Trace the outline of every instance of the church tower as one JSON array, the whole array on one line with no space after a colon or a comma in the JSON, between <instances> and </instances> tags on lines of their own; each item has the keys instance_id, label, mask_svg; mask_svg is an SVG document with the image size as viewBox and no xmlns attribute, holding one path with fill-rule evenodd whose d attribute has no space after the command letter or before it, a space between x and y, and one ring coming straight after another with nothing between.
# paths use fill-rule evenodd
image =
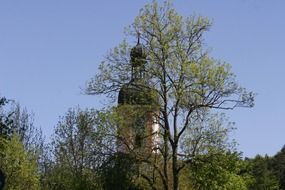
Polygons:
<instances>
[{"instance_id":1,"label":"church tower","mask_svg":"<svg viewBox=\"0 0 285 190\"><path fill-rule=\"evenodd\" d=\"M145 68L147 61L146 59L147 57L146 51L144 47L140 42L140 36L138 36L138 40L136 45L131 49L130 56L131 60L132 76L130 82L122 86L119 92L118 99L118 111L122 122L119 122L118 130L118 134L119 138L117 144L118 148L118 152L127 153L133 151L140 151L152 153L157 151L159 141L158 134L159 130L158 117L159 112L158 105L158 97L153 89L149 86L149 82L146 78L145 73Z\"/></svg>"}]
</instances>

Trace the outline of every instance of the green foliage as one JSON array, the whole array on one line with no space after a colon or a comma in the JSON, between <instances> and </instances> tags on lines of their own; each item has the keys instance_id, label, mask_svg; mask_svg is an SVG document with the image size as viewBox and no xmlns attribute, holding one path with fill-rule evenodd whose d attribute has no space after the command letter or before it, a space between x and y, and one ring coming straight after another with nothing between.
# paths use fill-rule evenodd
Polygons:
<instances>
[{"instance_id":1,"label":"green foliage","mask_svg":"<svg viewBox=\"0 0 285 190\"><path fill-rule=\"evenodd\" d=\"M274 172L270 166L271 158L267 156L263 157L259 155L258 155L253 159L246 159L245 161L247 165L246 169L246 173L252 176L253 180L248 183L248 189L253 190L279 190L280 188L279 182L277 177L275 175L274 177Z\"/></svg>"},{"instance_id":2,"label":"green foliage","mask_svg":"<svg viewBox=\"0 0 285 190\"><path fill-rule=\"evenodd\" d=\"M39 157L39 146L35 146L40 143L38 134L32 122L30 122L31 116L25 109L22 113L19 104L14 104L12 100L8 100L5 98L0 98L0 142L1 142L0 146L1 154L0 161L1 167L4 171L6 175L6 189L40 189L39 182L38 163Z\"/></svg>"},{"instance_id":3,"label":"green foliage","mask_svg":"<svg viewBox=\"0 0 285 190\"><path fill-rule=\"evenodd\" d=\"M285 189L285 146L283 146L283 147L271 160L269 166L273 173L276 177L280 183L280 185L281 189Z\"/></svg>"},{"instance_id":4,"label":"green foliage","mask_svg":"<svg viewBox=\"0 0 285 190\"><path fill-rule=\"evenodd\" d=\"M135 181L139 171L138 166L135 159L133 159L130 155L126 154L117 154L113 156L112 156L105 162L101 168L101 177L103 188L103 189L110 190L114 189L114 187L119 190L138 190L143 189L138 186L137 186Z\"/></svg>"},{"instance_id":5,"label":"green foliage","mask_svg":"<svg viewBox=\"0 0 285 190\"><path fill-rule=\"evenodd\" d=\"M18 136L14 134L9 141L3 138L0 139L1 145L1 149L0 166L3 170L6 176L6 183L5 190L25 190L23 189L35 190L40 189L38 169L35 155L33 153L25 151L24 147Z\"/></svg>"},{"instance_id":6,"label":"green foliage","mask_svg":"<svg viewBox=\"0 0 285 190\"><path fill-rule=\"evenodd\" d=\"M86 110L84 111L78 108L74 109L69 109L65 116L62 117L55 129L55 135L52 144L52 149L51 149L53 160L45 162L48 166L46 171L46 175L44 175L43 183L46 189L76 190L85 189L99 189L97 171L99 166L103 163L104 157L104 147L101 146L103 128L98 123L104 124L98 121L105 121L101 114L93 110Z\"/></svg>"},{"instance_id":7,"label":"green foliage","mask_svg":"<svg viewBox=\"0 0 285 190\"><path fill-rule=\"evenodd\" d=\"M0 136L5 138L9 138L13 132L12 129L13 120L12 118L13 112L9 111L8 114L5 110L5 107L10 101L5 98L6 97L1 97L0 100Z\"/></svg>"},{"instance_id":8,"label":"green foliage","mask_svg":"<svg viewBox=\"0 0 285 190\"><path fill-rule=\"evenodd\" d=\"M20 140L24 145L25 150L32 151L36 152L34 153L41 151L41 150L43 143L42 132L40 128L35 127L34 122L33 114L29 113L26 108L21 108L20 104L19 103L15 103L15 101L9 100L5 98L1 98L0 101L0 132L1 136L7 139L10 139L13 134L17 134L19 136Z\"/></svg>"},{"instance_id":9,"label":"green foliage","mask_svg":"<svg viewBox=\"0 0 285 190\"><path fill-rule=\"evenodd\" d=\"M242 176L238 175L241 168L242 162L240 158L239 154L235 153L225 152L209 152L208 154L202 155L196 158L188 165L189 170L188 174L191 182L195 189L208 190L206 189L219 190L227 189L236 190L247 190L246 185L244 180Z\"/></svg>"},{"instance_id":10,"label":"green foliage","mask_svg":"<svg viewBox=\"0 0 285 190\"><path fill-rule=\"evenodd\" d=\"M80 173L76 172L70 168L64 165L59 163L52 166L46 174L42 182L42 189L47 190L51 189L54 190L79 190L84 189L89 190L98 189L98 187L96 179L93 171L85 169Z\"/></svg>"}]
</instances>

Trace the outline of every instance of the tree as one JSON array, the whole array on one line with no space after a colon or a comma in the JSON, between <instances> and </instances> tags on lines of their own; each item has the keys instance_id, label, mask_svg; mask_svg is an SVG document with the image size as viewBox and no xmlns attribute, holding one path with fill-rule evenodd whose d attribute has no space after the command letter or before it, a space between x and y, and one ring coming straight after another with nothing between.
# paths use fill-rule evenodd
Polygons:
<instances>
[{"instance_id":1,"label":"tree","mask_svg":"<svg viewBox=\"0 0 285 190\"><path fill-rule=\"evenodd\" d=\"M194 188L192 189L205 189L220 190L224 189L239 190L247 190L246 182L243 178L239 173L242 168L242 161L238 153L225 152L221 152L211 153L208 155L203 155L196 159L193 164L188 165L187 169L190 171L183 175L188 176L188 180Z\"/></svg>"},{"instance_id":2,"label":"tree","mask_svg":"<svg viewBox=\"0 0 285 190\"><path fill-rule=\"evenodd\" d=\"M272 172L276 178L277 178L280 183L280 185L281 189L285 189L285 146L283 146L281 150L275 155L273 157L271 160L271 163L269 163L269 167Z\"/></svg>"},{"instance_id":3,"label":"tree","mask_svg":"<svg viewBox=\"0 0 285 190\"><path fill-rule=\"evenodd\" d=\"M22 108L20 104L16 103L11 106L11 111L9 112L14 113L11 115L12 123L12 127L13 133L17 133L20 138L21 142L23 142L25 149L26 150L33 151L36 153L37 151L41 151L43 144L43 137L41 129L36 127L34 123L34 114L28 112L27 108Z\"/></svg>"},{"instance_id":4,"label":"tree","mask_svg":"<svg viewBox=\"0 0 285 190\"><path fill-rule=\"evenodd\" d=\"M100 177L101 175L101 181L103 189L108 190L112 190L115 186L116 188L117 189L125 189L138 190L147 189L140 186L137 181L138 181L138 168L136 168L140 165L136 163L136 159L133 158L126 154L116 154L113 156L109 157L109 158L102 166L100 170L101 170Z\"/></svg>"},{"instance_id":5,"label":"tree","mask_svg":"<svg viewBox=\"0 0 285 190\"><path fill-rule=\"evenodd\" d=\"M1 146L0 144L1 153L0 162L3 169L7 177L7 184L6 189L39 189L39 183L38 166L40 158L40 154L42 150L41 146L43 142L41 131L35 127L33 123L33 119L32 115L28 113L26 109L21 109L19 104L15 104L14 100L9 100L5 98L0 98L0 138Z\"/></svg>"},{"instance_id":6,"label":"tree","mask_svg":"<svg viewBox=\"0 0 285 190\"><path fill-rule=\"evenodd\" d=\"M144 68L148 82L158 97L159 101L159 122L162 142L159 148L162 159L162 167L153 166L160 175L165 190L172 188L175 190L179 189L179 176L184 167L196 157L198 152L190 153L184 152L179 148L182 143L183 137L190 131L195 128L195 121L216 110L229 110L239 107L252 107L254 100L254 94L247 91L238 84L228 64L210 57L203 46L203 34L210 29L211 23L207 18L196 16L184 18L177 13L170 2L166 1L163 6L159 6L155 0L153 3L145 6L141 11L127 31L127 35L134 36L139 32L141 40L147 53L146 64ZM114 100L119 89L131 79L131 69L129 52L130 47L126 41L122 41L124 42L114 49L106 58L99 67L99 72L95 77L90 80L86 89L86 93L91 95L106 94ZM199 142L199 137L192 142ZM201 152L198 154L204 154L208 152ZM189 146L195 147L195 143ZM141 88L147 88L142 85Z\"/></svg>"},{"instance_id":7,"label":"tree","mask_svg":"<svg viewBox=\"0 0 285 190\"><path fill-rule=\"evenodd\" d=\"M256 158L250 159L246 159L245 161L247 164L246 172L253 177L253 181L249 184L248 185L248 189L253 190L262 190L266 189L275 190L279 190L280 188L280 184L278 183L282 182L282 181L278 179L278 177L274 175L274 172L279 170L273 170L270 165L271 165L272 160L269 156L265 155L264 157L259 155L258 155L254 157Z\"/></svg>"},{"instance_id":8,"label":"tree","mask_svg":"<svg viewBox=\"0 0 285 190\"><path fill-rule=\"evenodd\" d=\"M46 189L79 189L98 189L99 176L97 171L102 162L103 157L100 151L101 149L97 142L100 140L99 131L96 124L98 115L96 111L92 110L86 110L84 111L78 108L69 109L65 116L59 121L55 129L55 135L52 144L52 154L53 160L47 163L45 179L42 180Z\"/></svg>"},{"instance_id":9,"label":"tree","mask_svg":"<svg viewBox=\"0 0 285 190\"><path fill-rule=\"evenodd\" d=\"M10 140L5 139L0 137L0 141L2 149L0 157L0 166L3 170L5 174L6 178L6 184L5 189L10 190L22 190L24 189L37 190L40 188L39 183L39 177L37 165L36 158L34 154L25 150L23 145L17 134L12 135Z\"/></svg>"},{"instance_id":10,"label":"tree","mask_svg":"<svg viewBox=\"0 0 285 190\"><path fill-rule=\"evenodd\" d=\"M25 149L31 151L32 149L35 153L36 152L41 150L43 145L43 140L42 133L41 129L36 127L34 124L34 115L28 112L29 111L25 108L21 108L20 104L12 100L8 100L5 98L0 98L0 125L1 125L0 129L1 133L4 138L9 139L13 134L17 134L22 142L23 142Z\"/></svg>"},{"instance_id":11,"label":"tree","mask_svg":"<svg viewBox=\"0 0 285 190\"><path fill-rule=\"evenodd\" d=\"M4 107L12 100L8 100L4 97L0 97L0 133L1 137L7 138L11 135L12 131L11 126L13 122L12 116L13 114L13 112L10 112L6 113Z\"/></svg>"}]
</instances>

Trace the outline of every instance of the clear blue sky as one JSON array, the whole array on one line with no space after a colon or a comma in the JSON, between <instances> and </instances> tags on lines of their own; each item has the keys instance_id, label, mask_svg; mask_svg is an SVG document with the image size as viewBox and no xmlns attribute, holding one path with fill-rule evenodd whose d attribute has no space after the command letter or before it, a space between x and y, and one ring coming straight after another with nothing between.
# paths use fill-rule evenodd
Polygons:
<instances>
[{"instance_id":1,"label":"clear blue sky","mask_svg":"<svg viewBox=\"0 0 285 190\"><path fill-rule=\"evenodd\" d=\"M42 127L44 132L47 136L51 135L59 117L65 113L68 108L78 105L83 108L102 106L98 97L82 95L80 88L97 72L98 65L107 51L123 40L124 27L132 23L140 8L151 1L135 0L106 0L102 1L86 0L50 0L46 1L32 0L1 0L0 5L0 95L16 100L35 113L36 124ZM256 106L252 109L239 109L228 112L231 120L236 122L237 131L233 134L239 144L239 150L243 151L245 156L253 156L258 153L273 155L285 144L285 121L285 102L284 98L285 90L285 68L284 64L285 48L285 27L284 23L285 15L285 1L281 0L214 0L178 0L173 2L179 13L185 16L194 14L206 16L214 21L212 29L206 36L206 44L212 48L211 55L219 59L229 62L237 76L238 80L244 87L257 93Z\"/></svg>"}]
</instances>

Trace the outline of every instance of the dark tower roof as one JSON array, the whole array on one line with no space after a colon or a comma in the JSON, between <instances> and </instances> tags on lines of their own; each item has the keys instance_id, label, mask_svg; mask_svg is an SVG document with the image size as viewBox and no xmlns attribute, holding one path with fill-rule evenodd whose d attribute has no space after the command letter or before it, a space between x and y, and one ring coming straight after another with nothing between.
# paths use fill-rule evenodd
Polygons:
<instances>
[{"instance_id":1,"label":"dark tower roof","mask_svg":"<svg viewBox=\"0 0 285 190\"><path fill-rule=\"evenodd\" d=\"M156 101L157 97L155 95L154 91L150 88L144 83L139 82L139 81L132 80L127 84L123 85L119 92L118 99L118 104L137 105L154 105Z\"/></svg>"}]
</instances>

